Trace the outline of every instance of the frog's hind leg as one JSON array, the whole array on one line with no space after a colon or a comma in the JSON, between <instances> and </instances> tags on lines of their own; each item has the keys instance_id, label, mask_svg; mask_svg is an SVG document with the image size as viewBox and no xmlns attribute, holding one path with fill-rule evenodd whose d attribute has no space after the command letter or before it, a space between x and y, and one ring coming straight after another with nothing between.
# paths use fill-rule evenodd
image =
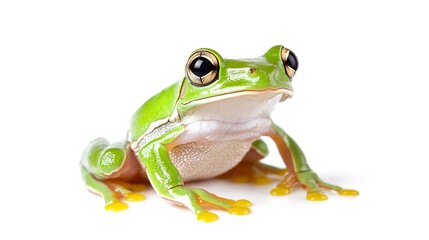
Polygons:
<instances>
[{"instance_id":1,"label":"frog's hind leg","mask_svg":"<svg viewBox=\"0 0 429 240\"><path fill-rule=\"evenodd\" d=\"M102 196L106 204L105 209L112 211L118 211L128 209L128 205L118 200L123 197L127 200L134 201L144 200L144 196L133 192L132 190L141 190L143 185L132 185L125 182L133 180L141 176L141 168L133 153L129 148L128 143L115 143L111 144L105 139L99 138L91 142L84 152L81 161L81 169L82 177L89 190Z\"/></svg>"},{"instance_id":2,"label":"frog's hind leg","mask_svg":"<svg viewBox=\"0 0 429 240\"><path fill-rule=\"evenodd\" d=\"M271 183L271 179L267 177L268 174L272 174L282 176L288 171L285 169L278 168L261 163L260 161L267 156L269 152L266 143L259 139L252 143L252 147L244 157L242 161L235 167L226 173L220 176L220 178L229 179L234 182L241 183L253 183L259 185L267 184Z\"/></svg>"}]
</instances>

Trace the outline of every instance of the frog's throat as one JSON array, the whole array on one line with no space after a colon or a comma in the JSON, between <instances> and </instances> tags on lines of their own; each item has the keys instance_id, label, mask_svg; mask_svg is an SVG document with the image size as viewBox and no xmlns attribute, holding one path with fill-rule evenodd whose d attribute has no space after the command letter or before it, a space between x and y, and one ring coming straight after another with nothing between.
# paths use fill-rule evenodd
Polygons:
<instances>
[{"instance_id":1,"label":"frog's throat","mask_svg":"<svg viewBox=\"0 0 429 240\"><path fill-rule=\"evenodd\" d=\"M129 139L131 143L131 147L134 151L138 151L142 145L142 141L148 134L152 133L155 129L168 123L172 123L165 127L170 128L176 127L181 120L178 111L178 104L186 105L190 105L194 104L196 105L214 102L224 100L230 98L242 96L256 95L265 93L282 94L280 101L281 102L293 96L293 90L284 88L280 88L278 89L256 90L246 90L232 93L228 93L210 97L202 98L197 100L193 100L186 102L180 104L180 97L175 105L172 115L168 117L152 122L148 128L137 140L133 141Z\"/></svg>"},{"instance_id":2,"label":"frog's throat","mask_svg":"<svg viewBox=\"0 0 429 240\"><path fill-rule=\"evenodd\" d=\"M185 102L181 103L182 105L195 104L203 104L222 100L234 97L238 97L240 96L257 94L266 93L277 93L282 94L282 99L281 97L280 102L282 102L289 98L293 96L293 90L284 88L280 88L278 89L256 90L246 90L232 93L228 93L219 95L202 98L196 100L192 100Z\"/></svg>"}]
</instances>

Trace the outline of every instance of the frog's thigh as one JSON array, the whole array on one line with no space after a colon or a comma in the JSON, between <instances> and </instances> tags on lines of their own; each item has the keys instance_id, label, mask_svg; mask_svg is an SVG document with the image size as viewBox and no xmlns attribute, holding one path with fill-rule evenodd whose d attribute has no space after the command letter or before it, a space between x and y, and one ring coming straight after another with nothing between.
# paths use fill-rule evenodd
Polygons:
<instances>
[{"instance_id":1,"label":"frog's thigh","mask_svg":"<svg viewBox=\"0 0 429 240\"><path fill-rule=\"evenodd\" d=\"M260 162L263 158L267 156L269 152L266 144L263 140L259 139L252 143L252 147L246 154L241 162L235 167L226 173L221 176L221 178L231 179L234 182L240 183L244 183L251 182L259 185L266 184L270 183L272 181L265 175L270 174L282 175L285 173L285 169L280 169L275 167L269 166Z\"/></svg>"},{"instance_id":2,"label":"frog's thigh","mask_svg":"<svg viewBox=\"0 0 429 240\"><path fill-rule=\"evenodd\" d=\"M122 210L127 208L126 204L120 202L117 198L124 197L128 200L135 201L142 200L145 196L133 193L130 189L131 185L125 183L122 181L130 181L139 175L140 171L139 163L137 162L133 153L128 147L128 144L125 142L109 144L107 140L100 138L91 142L83 154L81 165L83 179L90 190L103 196L106 203L106 209L115 211Z\"/></svg>"}]
</instances>

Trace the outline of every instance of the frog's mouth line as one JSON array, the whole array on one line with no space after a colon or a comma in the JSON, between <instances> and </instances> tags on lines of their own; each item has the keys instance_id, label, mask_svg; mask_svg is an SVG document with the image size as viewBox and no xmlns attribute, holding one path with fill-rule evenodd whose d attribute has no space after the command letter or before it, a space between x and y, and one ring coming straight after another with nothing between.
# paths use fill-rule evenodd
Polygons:
<instances>
[{"instance_id":1,"label":"frog's mouth line","mask_svg":"<svg viewBox=\"0 0 429 240\"><path fill-rule=\"evenodd\" d=\"M281 88L279 89L257 90L246 90L232 93L228 93L209 97L203 98L197 100L193 100L186 102L180 104L185 105L187 105L193 103L203 104L208 103L214 102L230 98L242 96L254 95L258 95L264 93L282 94L282 99L281 97L280 102L282 102L289 98L293 96L293 92L291 89Z\"/></svg>"},{"instance_id":2,"label":"frog's mouth line","mask_svg":"<svg viewBox=\"0 0 429 240\"><path fill-rule=\"evenodd\" d=\"M233 93L228 93L210 97L208 97L182 103L177 102L173 112L171 116L152 122L145 132L135 141L133 141L131 147L136 151L140 148L142 140L156 128L161 126L169 122L174 123L180 121L181 119L178 112L177 105L178 104L189 106L193 104L200 105L208 104L218 102L224 100L230 99L236 97L240 97L246 96L248 97L253 95L257 101L263 101L265 97L262 95L266 94L267 95L265 100L271 99L274 95L278 94L282 94L281 99L280 97L279 102L285 101L288 98L293 96L293 92L291 89L281 88L279 89L257 90L246 90Z\"/></svg>"}]
</instances>

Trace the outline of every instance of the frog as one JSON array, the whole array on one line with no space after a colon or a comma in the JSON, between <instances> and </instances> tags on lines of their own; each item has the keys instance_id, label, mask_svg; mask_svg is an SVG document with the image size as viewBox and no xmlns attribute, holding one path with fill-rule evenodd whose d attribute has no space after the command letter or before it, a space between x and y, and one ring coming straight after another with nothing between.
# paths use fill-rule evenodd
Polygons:
<instances>
[{"instance_id":1,"label":"frog","mask_svg":"<svg viewBox=\"0 0 429 240\"><path fill-rule=\"evenodd\" d=\"M293 185L300 185L307 191L306 199L312 201L321 201L329 199L321 188L336 191L339 195L356 196L360 193L352 189L346 189L323 181L310 167L303 152L294 139L272 120L271 114L277 104L285 101L293 96L292 80L297 72L299 64L295 53L281 44L272 47L261 56L254 58L232 59L223 58L218 52L209 48L201 48L192 52L186 61L184 77L150 98L138 108L132 118L126 141L111 143L103 138L98 138L89 143L82 155L80 163L82 177L89 190L103 197L106 211L123 211L129 206L121 200L140 201L146 198L140 192L149 183L160 197L177 203L191 210L199 221L210 222L217 220L219 216L211 209L220 209L234 215L246 215L250 213L251 202L246 199L235 200L219 196L200 188L184 186L188 182L226 176L238 182L247 181L263 184L271 181L268 175L275 174L280 176L278 184L270 191L273 196L281 196L289 194ZM284 163L285 168L278 168L261 162L270 153L264 138L269 138L274 142Z\"/></svg>"}]
</instances>

